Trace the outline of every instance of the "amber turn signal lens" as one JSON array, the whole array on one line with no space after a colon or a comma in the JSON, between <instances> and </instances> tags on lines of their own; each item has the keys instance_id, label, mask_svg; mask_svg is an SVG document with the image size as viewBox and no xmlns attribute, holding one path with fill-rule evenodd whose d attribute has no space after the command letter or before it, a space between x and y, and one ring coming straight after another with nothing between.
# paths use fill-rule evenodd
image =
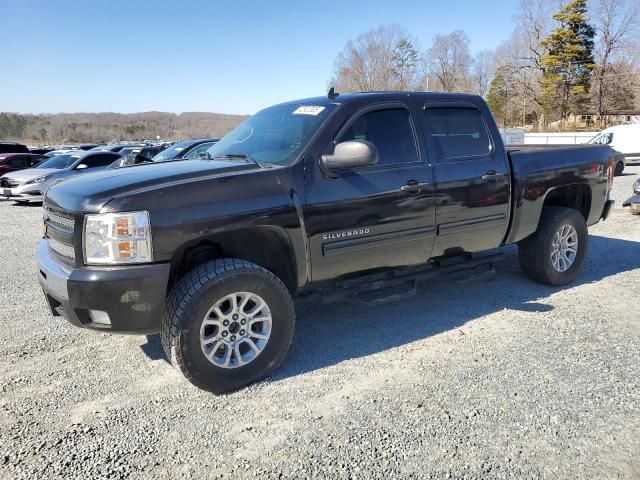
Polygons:
<instances>
[{"instance_id":1,"label":"amber turn signal lens","mask_svg":"<svg viewBox=\"0 0 640 480\"><path fill-rule=\"evenodd\" d=\"M128 242L120 242L118 245L119 254L120 258L130 258L131 254L130 243Z\"/></svg>"},{"instance_id":2,"label":"amber turn signal lens","mask_svg":"<svg viewBox=\"0 0 640 480\"><path fill-rule=\"evenodd\" d=\"M121 236L125 236L129 235L129 226L128 219L126 218L118 218L116 222L116 235Z\"/></svg>"}]
</instances>

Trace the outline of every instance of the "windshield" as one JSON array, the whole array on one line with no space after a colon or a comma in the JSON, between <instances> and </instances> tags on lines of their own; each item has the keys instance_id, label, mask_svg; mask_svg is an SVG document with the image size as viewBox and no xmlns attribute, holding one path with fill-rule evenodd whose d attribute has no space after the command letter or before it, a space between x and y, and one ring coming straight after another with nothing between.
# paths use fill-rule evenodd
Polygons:
<instances>
[{"instance_id":1,"label":"windshield","mask_svg":"<svg viewBox=\"0 0 640 480\"><path fill-rule=\"evenodd\" d=\"M50 158L38 164L35 168L45 168L62 169L67 168L80 158L80 155L74 154L61 154Z\"/></svg>"},{"instance_id":2,"label":"windshield","mask_svg":"<svg viewBox=\"0 0 640 480\"><path fill-rule=\"evenodd\" d=\"M192 145L195 142L192 140L185 141L179 142L164 150L153 157L152 161L156 162L160 162L167 161L175 159L177 155L186 148Z\"/></svg>"},{"instance_id":3,"label":"windshield","mask_svg":"<svg viewBox=\"0 0 640 480\"><path fill-rule=\"evenodd\" d=\"M239 156L247 156L261 164L265 163L286 164L292 162L307 144L316 130L335 106L329 104L321 105L285 104L268 108L259 112L242 123L209 149L207 151L210 157Z\"/></svg>"},{"instance_id":4,"label":"windshield","mask_svg":"<svg viewBox=\"0 0 640 480\"><path fill-rule=\"evenodd\" d=\"M596 144L607 145L611 143L613 138L613 133L600 133L590 140L587 142L590 144Z\"/></svg>"}]
</instances>

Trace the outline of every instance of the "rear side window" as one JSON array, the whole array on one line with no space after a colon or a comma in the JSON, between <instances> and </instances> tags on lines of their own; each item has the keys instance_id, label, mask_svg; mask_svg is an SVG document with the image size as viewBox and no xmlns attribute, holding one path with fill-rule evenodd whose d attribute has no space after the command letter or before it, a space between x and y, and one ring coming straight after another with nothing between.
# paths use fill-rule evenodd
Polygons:
<instances>
[{"instance_id":1,"label":"rear side window","mask_svg":"<svg viewBox=\"0 0 640 480\"><path fill-rule=\"evenodd\" d=\"M374 144L378 150L379 158L378 165L388 165L418 162L418 158L409 111L403 108L394 108L368 112L356 119L340 137L337 141L340 142L356 140L365 140Z\"/></svg>"},{"instance_id":2,"label":"rear side window","mask_svg":"<svg viewBox=\"0 0 640 480\"><path fill-rule=\"evenodd\" d=\"M439 160L456 159L462 159L470 157L487 156L491 150L491 141L481 112L473 108L455 108L445 107L443 108L427 108L425 112L427 120L428 132L435 150L435 155Z\"/></svg>"}]
</instances>

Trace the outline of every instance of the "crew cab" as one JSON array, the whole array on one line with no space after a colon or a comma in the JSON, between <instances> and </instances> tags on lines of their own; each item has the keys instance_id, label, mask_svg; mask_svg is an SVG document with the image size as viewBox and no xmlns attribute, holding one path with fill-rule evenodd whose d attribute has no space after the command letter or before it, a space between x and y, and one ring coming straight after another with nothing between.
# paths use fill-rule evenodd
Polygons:
<instances>
[{"instance_id":1,"label":"crew cab","mask_svg":"<svg viewBox=\"0 0 640 480\"><path fill-rule=\"evenodd\" d=\"M399 298L384 291L386 285L410 295L416 282L437 274L484 264L496 247L517 243L522 271L535 281L558 286L572 282L581 271L587 251L587 227L607 218L613 202L609 198L613 172L611 148L601 145L506 149L488 107L480 97L460 94L388 92L333 94L277 105L256 113L208 149L204 159L148 164L81 176L50 187L44 199L44 236L37 249L38 277L53 315L61 315L75 325L104 332L159 333L169 360L196 386L216 393L237 389L267 376L282 363L294 335L294 295L318 293L327 298L339 296Z\"/></svg>"}]
</instances>

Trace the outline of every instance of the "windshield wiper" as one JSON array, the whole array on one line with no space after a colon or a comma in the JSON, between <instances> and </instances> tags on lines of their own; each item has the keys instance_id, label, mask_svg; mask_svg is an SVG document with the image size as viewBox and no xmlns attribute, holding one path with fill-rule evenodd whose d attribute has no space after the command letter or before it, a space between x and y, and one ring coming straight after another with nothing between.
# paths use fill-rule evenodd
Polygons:
<instances>
[{"instance_id":1,"label":"windshield wiper","mask_svg":"<svg viewBox=\"0 0 640 480\"><path fill-rule=\"evenodd\" d=\"M248 154L240 153L231 153L216 155L212 157L207 153L208 157L208 158L217 159L243 159L248 160L254 163L259 166L261 166L259 162L258 162L249 155Z\"/></svg>"}]
</instances>

